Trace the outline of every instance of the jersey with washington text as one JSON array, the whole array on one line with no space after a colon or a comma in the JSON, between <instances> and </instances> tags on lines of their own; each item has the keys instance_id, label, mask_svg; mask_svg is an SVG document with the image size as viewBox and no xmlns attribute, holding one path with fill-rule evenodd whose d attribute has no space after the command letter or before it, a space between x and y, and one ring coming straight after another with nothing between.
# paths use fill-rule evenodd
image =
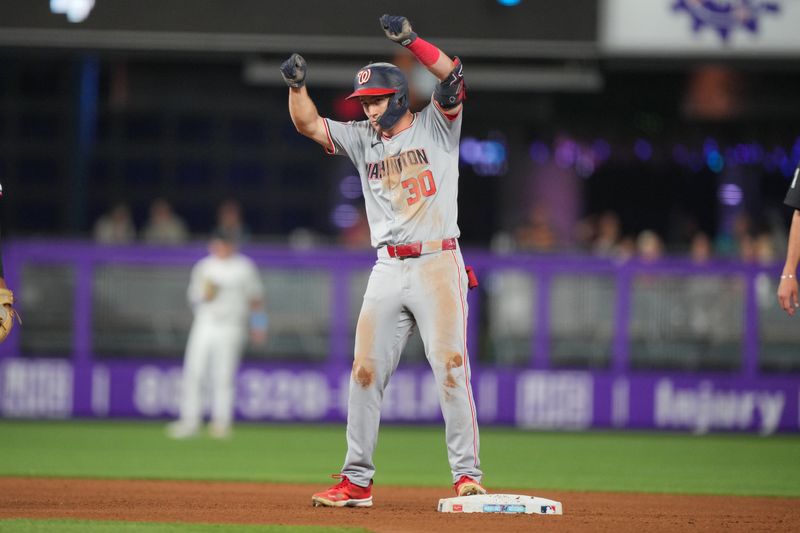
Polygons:
<instances>
[{"instance_id":1,"label":"jersey with washington text","mask_svg":"<svg viewBox=\"0 0 800 533\"><path fill-rule=\"evenodd\" d=\"M452 119L446 116L432 103L415 115L410 127L389 139L377 134L368 121L344 123L325 119L329 137L328 153L349 156L360 175L373 247L379 247L385 244L399 244L456 237L460 235L457 222L458 164L462 112Z\"/></svg>"},{"instance_id":2,"label":"jersey with washington text","mask_svg":"<svg viewBox=\"0 0 800 533\"><path fill-rule=\"evenodd\" d=\"M785 204L796 209L800 210L800 163L799 163L792 180L784 201Z\"/></svg>"}]
</instances>

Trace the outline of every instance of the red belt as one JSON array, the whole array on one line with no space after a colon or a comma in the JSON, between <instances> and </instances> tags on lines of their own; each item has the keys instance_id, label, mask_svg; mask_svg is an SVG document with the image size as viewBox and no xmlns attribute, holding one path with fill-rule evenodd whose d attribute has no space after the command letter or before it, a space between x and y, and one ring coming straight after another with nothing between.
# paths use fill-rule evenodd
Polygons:
<instances>
[{"instance_id":1,"label":"red belt","mask_svg":"<svg viewBox=\"0 0 800 533\"><path fill-rule=\"evenodd\" d=\"M387 250L390 257L403 259L408 258L414 258L426 253L432 253L445 250L454 250L458 247L456 238L449 238L439 241L419 241L407 244L393 245L387 245Z\"/></svg>"}]
</instances>

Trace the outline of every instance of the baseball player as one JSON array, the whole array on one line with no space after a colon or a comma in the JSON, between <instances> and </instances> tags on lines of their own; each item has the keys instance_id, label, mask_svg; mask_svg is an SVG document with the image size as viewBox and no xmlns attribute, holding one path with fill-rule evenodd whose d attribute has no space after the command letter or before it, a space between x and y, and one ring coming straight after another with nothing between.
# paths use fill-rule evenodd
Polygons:
<instances>
[{"instance_id":1,"label":"baseball player","mask_svg":"<svg viewBox=\"0 0 800 533\"><path fill-rule=\"evenodd\" d=\"M446 428L446 444L456 493L462 495L483 494L479 456L479 435L471 386L466 341L468 275L458 245L459 230L457 223L458 157L464 83L460 61L447 56L435 46L418 37L405 17L384 15L379 19L387 38L406 47L439 80L429 105L417 114L408 110L408 86L402 71L390 63L370 63L355 73L353 93L347 98L359 98L367 120L344 123L320 117L305 87L306 61L296 53L281 65L281 72L289 88L289 113L298 131L323 146L328 154L348 156L360 174L372 244L377 250L377 259L370 276L357 325L354 358L349 388L347 433L348 451L336 485L312 496L313 505L367 507L372 505L373 454L377 442L382 396L413 328L418 327L433 371Z\"/></svg>"},{"instance_id":2,"label":"baseball player","mask_svg":"<svg viewBox=\"0 0 800 533\"><path fill-rule=\"evenodd\" d=\"M187 298L194 310L194 320L190 331L185 354L179 420L170 424L167 429L169 437L179 439L191 437L198 433L202 418L201 389L205 378L210 378L212 397L209 435L215 438L226 438L230 436L234 409L235 377L241 355L246 343L249 328L252 342L259 344L266 340L267 316L263 308L263 287L258 271L253 261L238 252L235 236L224 232L215 232L209 244L209 255L198 262L192 269Z\"/></svg>"},{"instance_id":3,"label":"baseball player","mask_svg":"<svg viewBox=\"0 0 800 533\"><path fill-rule=\"evenodd\" d=\"M798 297L797 267L800 260L800 162L794 176L784 201L786 205L794 208L788 242L787 254L777 293L779 303L789 316L793 316L800 305Z\"/></svg>"}]
</instances>

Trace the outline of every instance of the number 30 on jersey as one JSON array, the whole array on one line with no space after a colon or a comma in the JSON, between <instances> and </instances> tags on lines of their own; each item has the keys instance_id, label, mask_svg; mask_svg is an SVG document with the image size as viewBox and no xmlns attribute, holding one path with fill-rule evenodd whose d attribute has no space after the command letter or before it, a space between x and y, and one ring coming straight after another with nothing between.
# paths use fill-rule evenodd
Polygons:
<instances>
[{"instance_id":1,"label":"number 30 on jersey","mask_svg":"<svg viewBox=\"0 0 800 533\"><path fill-rule=\"evenodd\" d=\"M436 185L434 179L430 170L427 170L414 177L409 178L401 182L402 187L409 192L409 196L407 202L409 206L413 205L423 197L430 197L436 193Z\"/></svg>"}]
</instances>

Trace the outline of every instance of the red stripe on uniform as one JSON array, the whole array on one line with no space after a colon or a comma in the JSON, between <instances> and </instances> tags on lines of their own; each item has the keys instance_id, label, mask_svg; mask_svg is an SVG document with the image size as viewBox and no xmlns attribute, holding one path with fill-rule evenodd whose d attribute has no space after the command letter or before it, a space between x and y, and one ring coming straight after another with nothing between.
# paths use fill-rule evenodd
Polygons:
<instances>
[{"instance_id":1,"label":"red stripe on uniform","mask_svg":"<svg viewBox=\"0 0 800 533\"><path fill-rule=\"evenodd\" d=\"M323 118L323 123L325 128L326 134L330 147L324 147L325 152L330 155L335 154L335 146L332 140L328 126L327 119Z\"/></svg>"},{"instance_id":2,"label":"red stripe on uniform","mask_svg":"<svg viewBox=\"0 0 800 533\"><path fill-rule=\"evenodd\" d=\"M477 469L478 463L477 440L477 422L475 409L473 403L472 394L468 369L467 336L467 318L464 306L464 296L461 287L461 271L454 251L450 251L455 262L458 274L458 283L462 313L462 317L464 325L464 361L465 381L470 407L473 429L473 445L475 461L475 466Z\"/></svg>"},{"instance_id":3,"label":"red stripe on uniform","mask_svg":"<svg viewBox=\"0 0 800 533\"><path fill-rule=\"evenodd\" d=\"M437 110L446 118L451 122L457 119L463 108L463 104L458 104L460 106L456 112L450 115L444 108L442 108L440 104L434 100L432 100Z\"/></svg>"}]
</instances>

